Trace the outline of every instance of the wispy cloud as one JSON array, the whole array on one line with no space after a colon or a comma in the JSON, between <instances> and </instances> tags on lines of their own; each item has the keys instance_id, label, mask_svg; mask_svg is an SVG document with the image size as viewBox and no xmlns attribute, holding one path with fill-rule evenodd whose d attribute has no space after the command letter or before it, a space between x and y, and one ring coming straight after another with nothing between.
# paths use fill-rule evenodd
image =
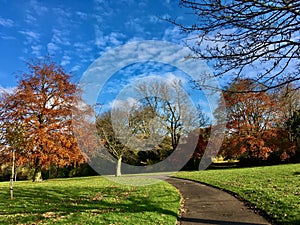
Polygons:
<instances>
[{"instance_id":1,"label":"wispy cloud","mask_svg":"<svg viewBox=\"0 0 300 225\"><path fill-rule=\"evenodd\" d=\"M123 39L126 37L125 34L117 32L112 32L106 35L103 32L99 27L99 26L96 25L95 28L95 44L99 49L105 48L108 46L112 47L120 45L124 43Z\"/></svg>"},{"instance_id":2,"label":"wispy cloud","mask_svg":"<svg viewBox=\"0 0 300 225\"><path fill-rule=\"evenodd\" d=\"M42 45L33 45L32 47L31 45L32 54L38 57L42 56L41 55Z\"/></svg>"},{"instance_id":3,"label":"wispy cloud","mask_svg":"<svg viewBox=\"0 0 300 225\"><path fill-rule=\"evenodd\" d=\"M0 26L7 27L13 27L14 25L14 21L13 20L0 17Z\"/></svg>"},{"instance_id":4,"label":"wispy cloud","mask_svg":"<svg viewBox=\"0 0 300 225\"><path fill-rule=\"evenodd\" d=\"M27 10L25 17L25 20L24 20L27 24L32 25L36 25L37 21L37 18L33 16L31 11Z\"/></svg>"},{"instance_id":5,"label":"wispy cloud","mask_svg":"<svg viewBox=\"0 0 300 225\"><path fill-rule=\"evenodd\" d=\"M78 71L82 68L81 67L80 65L74 65L76 66L72 67L71 71L74 72Z\"/></svg>"},{"instance_id":6,"label":"wispy cloud","mask_svg":"<svg viewBox=\"0 0 300 225\"><path fill-rule=\"evenodd\" d=\"M62 8L56 7L58 8L53 8L53 10L56 16L62 17L67 18L65 17L70 18L72 15L71 10L67 8Z\"/></svg>"},{"instance_id":7,"label":"wispy cloud","mask_svg":"<svg viewBox=\"0 0 300 225\"><path fill-rule=\"evenodd\" d=\"M88 18L88 14L80 11L77 11L76 14L80 19L85 20Z\"/></svg>"},{"instance_id":8,"label":"wispy cloud","mask_svg":"<svg viewBox=\"0 0 300 225\"><path fill-rule=\"evenodd\" d=\"M161 20L159 16L155 15L149 15L148 18L151 23L156 23L161 22Z\"/></svg>"},{"instance_id":9,"label":"wispy cloud","mask_svg":"<svg viewBox=\"0 0 300 225\"><path fill-rule=\"evenodd\" d=\"M65 30L64 28L64 30L58 29L53 29L52 32L53 30L53 35L51 41L56 44L67 45L71 45L70 39L68 37L69 31Z\"/></svg>"},{"instance_id":10,"label":"wispy cloud","mask_svg":"<svg viewBox=\"0 0 300 225\"><path fill-rule=\"evenodd\" d=\"M138 100L134 98L130 97L129 97L125 99L116 99L108 103L109 108L115 108L113 109L119 108L123 108L128 110L129 109L137 105L138 104Z\"/></svg>"},{"instance_id":11,"label":"wispy cloud","mask_svg":"<svg viewBox=\"0 0 300 225\"><path fill-rule=\"evenodd\" d=\"M50 55L54 55L58 52L57 51L61 50L61 48L59 46L52 42L51 42L47 44L47 50Z\"/></svg>"},{"instance_id":12,"label":"wispy cloud","mask_svg":"<svg viewBox=\"0 0 300 225\"><path fill-rule=\"evenodd\" d=\"M11 36L3 34L0 33L0 38L4 40L16 40L16 37Z\"/></svg>"},{"instance_id":13,"label":"wispy cloud","mask_svg":"<svg viewBox=\"0 0 300 225\"><path fill-rule=\"evenodd\" d=\"M184 40L186 37L186 35L182 33L182 31L176 27L170 27L166 29L164 33L163 38L164 41L168 41L176 43L180 43L180 41Z\"/></svg>"},{"instance_id":14,"label":"wispy cloud","mask_svg":"<svg viewBox=\"0 0 300 225\"><path fill-rule=\"evenodd\" d=\"M69 64L70 64L71 58L70 56L66 55L65 55L62 57L61 66L65 66Z\"/></svg>"},{"instance_id":15,"label":"wispy cloud","mask_svg":"<svg viewBox=\"0 0 300 225\"><path fill-rule=\"evenodd\" d=\"M145 28L141 25L143 22L141 18L134 17L130 17L132 18L129 18L127 22L125 23L125 27L127 27L127 29L133 30L135 32L141 35L144 34L145 30Z\"/></svg>"},{"instance_id":16,"label":"wispy cloud","mask_svg":"<svg viewBox=\"0 0 300 225\"><path fill-rule=\"evenodd\" d=\"M115 13L115 9L113 8L112 7L110 2L106 0L94 0L95 5L94 7L98 13L98 15L102 15L100 16L96 16L96 19L99 19L98 22L103 22L103 18L107 18L114 14Z\"/></svg>"},{"instance_id":17,"label":"wispy cloud","mask_svg":"<svg viewBox=\"0 0 300 225\"><path fill-rule=\"evenodd\" d=\"M36 0L30 0L30 5L35 12L36 13L39 15L43 15L44 13L48 12L48 8Z\"/></svg>"},{"instance_id":18,"label":"wispy cloud","mask_svg":"<svg viewBox=\"0 0 300 225\"><path fill-rule=\"evenodd\" d=\"M19 31L19 33L23 34L25 37L28 43L35 43L40 41L40 34L37 33L33 31Z\"/></svg>"}]
</instances>

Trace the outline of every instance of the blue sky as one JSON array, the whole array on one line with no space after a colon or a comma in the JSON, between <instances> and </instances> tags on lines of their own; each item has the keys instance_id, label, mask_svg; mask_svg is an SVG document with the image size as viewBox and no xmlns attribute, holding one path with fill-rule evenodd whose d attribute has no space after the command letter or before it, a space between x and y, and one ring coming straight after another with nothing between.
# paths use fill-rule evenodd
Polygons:
<instances>
[{"instance_id":1,"label":"blue sky","mask_svg":"<svg viewBox=\"0 0 300 225\"><path fill-rule=\"evenodd\" d=\"M103 53L110 49L135 40L161 40L170 41L176 43L181 43L186 36L171 24L159 18L168 17L177 18L178 21L187 21L192 19L185 9L179 7L177 0L82 0L66 0L62 1L54 0L49 1L45 0L17 0L13 1L7 0L0 0L0 87L7 88L14 87L16 84L15 76L26 69L24 61L45 56L47 54L51 55L56 62L61 65L68 71L74 73L74 81L78 81L89 65Z\"/></svg>"}]
</instances>

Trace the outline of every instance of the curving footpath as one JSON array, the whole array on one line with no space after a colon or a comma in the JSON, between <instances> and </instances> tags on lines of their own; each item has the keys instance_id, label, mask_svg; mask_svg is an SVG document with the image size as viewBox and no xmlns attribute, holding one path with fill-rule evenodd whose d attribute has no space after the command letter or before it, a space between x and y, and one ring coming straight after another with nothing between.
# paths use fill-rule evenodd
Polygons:
<instances>
[{"instance_id":1,"label":"curving footpath","mask_svg":"<svg viewBox=\"0 0 300 225\"><path fill-rule=\"evenodd\" d=\"M241 201L224 191L195 182L176 178L168 178L167 181L178 189L183 197L184 205L184 212L179 219L178 224L183 225L228 225L271 225L268 221L258 214L251 210Z\"/></svg>"}]
</instances>

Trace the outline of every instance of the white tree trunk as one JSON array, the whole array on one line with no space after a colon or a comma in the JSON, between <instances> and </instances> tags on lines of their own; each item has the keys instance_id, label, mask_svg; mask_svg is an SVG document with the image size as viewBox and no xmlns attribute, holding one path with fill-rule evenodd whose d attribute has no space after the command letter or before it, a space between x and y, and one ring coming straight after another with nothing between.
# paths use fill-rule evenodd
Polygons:
<instances>
[{"instance_id":1,"label":"white tree trunk","mask_svg":"<svg viewBox=\"0 0 300 225\"><path fill-rule=\"evenodd\" d=\"M121 167L122 157L119 157L117 163L116 168L116 172L115 176L117 177L121 176Z\"/></svg>"},{"instance_id":2,"label":"white tree trunk","mask_svg":"<svg viewBox=\"0 0 300 225\"><path fill-rule=\"evenodd\" d=\"M10 196L12 200L13 198L13 184L14 180L15 166L15 151L13 150L12 166L11 172L10 185Z\"/></svg>"}]
</instances>

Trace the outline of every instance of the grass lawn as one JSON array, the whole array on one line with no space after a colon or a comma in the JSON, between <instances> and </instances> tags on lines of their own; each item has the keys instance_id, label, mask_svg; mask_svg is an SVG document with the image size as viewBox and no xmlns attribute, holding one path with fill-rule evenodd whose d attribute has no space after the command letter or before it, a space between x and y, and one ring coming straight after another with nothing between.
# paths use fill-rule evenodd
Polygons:
<instances>
[{"instance_id":1,"label":"grass lawn","mask_svg":"<svg viewBox=\"0 0 300 225\"><path fill-rule=\"evenodd\" d=\"M29 181L15 183L14 192L15 197L12 201L9 196L9 182L0 182L0 224L104 224L175 224L180 206L180 194L174 187L165 182L161 182L147 186L140 186L136 187L121 185L105 179L101 177L88 177L84 178L58 179L49 180L39 183L33 183Z\"/></svg>"},{"instance_id":2,"label":"grass lawn","mask_svg":"<svg viewBox=\"0 0 300 225\"><path fill-rule=\"evenodd\" d=\"M243 199L251 203L264 212L277 223L282 224L300 224L300 164L292 164L288 165L284 165L264 167L249 168L233 169L213 170L190 172L180 172L175 175L178 177L194 180L209 184L235 193Z\"/></svg>"}]
</instances>

